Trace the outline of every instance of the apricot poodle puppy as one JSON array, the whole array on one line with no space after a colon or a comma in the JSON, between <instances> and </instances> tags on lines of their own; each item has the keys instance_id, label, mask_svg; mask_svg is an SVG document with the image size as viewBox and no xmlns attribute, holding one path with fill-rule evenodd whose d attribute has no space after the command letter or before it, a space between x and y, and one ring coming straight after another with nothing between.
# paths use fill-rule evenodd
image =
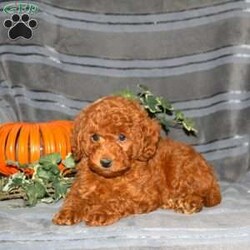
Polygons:
<instances>
[{"instance_id":1,"label":"apricot poodle puppy","mask_svg":"<svg viewBox=\"0 0 250 250\"><path fill-rule=\"evenodd\" d=\"M169 138L161 138L160 133L160 125L154 120L150 118L142 106L136 101L116 96L110 96L99 100L91 105L80 113L75 120L72 136L72 148L75 155L79 160L77 177L68 194L61 209L53 218L53 223L61 225L70 225L84 221L87 225L98 226L111 224L128 215L135 214L147 213L158 208L169 209L188 214L200 211L204 206L210 207L220 203L221 199L220 189L212 169L202 156L191 147L183 143L177 142Z\"/></svg>"}]
</instances>

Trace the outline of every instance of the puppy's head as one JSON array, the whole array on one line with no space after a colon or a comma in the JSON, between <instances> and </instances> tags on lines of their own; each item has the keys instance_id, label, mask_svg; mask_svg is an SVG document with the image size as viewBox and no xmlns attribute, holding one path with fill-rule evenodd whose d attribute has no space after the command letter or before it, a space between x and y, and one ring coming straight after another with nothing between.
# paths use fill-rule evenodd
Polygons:
<instances>
[{"instance_id":1,"label":"puppy's head","mask_svg":"<svg viewBox=\"0 0 250 250\"><path fill-rule=\"evenodd\" d=\"M136 101L117 96L110 96L99 100L91 105L81 112L76 118L74 124L72 136L72 150L78 160L83 158L87 158L90 170L104 177L110 178L122 175L131 168L132 162L136 160L141 161L147 161L154 156L160 136L160 127L158 123L150 118L144 108Z\"/></svg>"}]
</instances>

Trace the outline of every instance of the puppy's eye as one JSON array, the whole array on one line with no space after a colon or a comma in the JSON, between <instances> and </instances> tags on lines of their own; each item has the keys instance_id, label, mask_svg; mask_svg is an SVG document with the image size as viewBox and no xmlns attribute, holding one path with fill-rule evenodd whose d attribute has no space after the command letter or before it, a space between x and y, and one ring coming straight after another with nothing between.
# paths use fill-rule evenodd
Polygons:
<instances>
[{"instance_id":1,"label":"puppy's eye","mask_svg":"<svg viewBox=\"0 0 250 250\"><path fill-rule=\"evenodd\" d=\"M95 142L98 142L100 140L100 136L98 134L94 134L91 136L91 140Z\"/></svg>"},{"instance_id":2,"label":"puppy's eye","mask_svg":"<svg viewBox=\"0 0 250 250\"><path fill-rule=\"evenodd\" d=\"M126 140L126 136L123 134L119 134L118 139L118 140L122 142Z\"/></svg>"}]
</instances>

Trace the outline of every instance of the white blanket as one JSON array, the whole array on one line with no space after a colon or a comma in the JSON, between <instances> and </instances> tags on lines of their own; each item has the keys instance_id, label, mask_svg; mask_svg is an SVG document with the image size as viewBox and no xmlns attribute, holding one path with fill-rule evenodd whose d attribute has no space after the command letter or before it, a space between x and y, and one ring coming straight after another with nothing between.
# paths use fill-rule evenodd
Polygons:
<instances>
[{"instance_id":1,"label":"white blanket","mask_svg":"<svg viewBox=\"0 0 250 250\"><path fill-rule=\"evenodd\" d=\"M158 210L149 214L132 216L123 219L114 225L103 227L89 227L82 223L74 226L56 226L51 223L51 218L61 204L61 202L51 205L40 204L32 208L22 207L23 201L19 200L0 202L0 249L16 249L20 250L25 249L40 249L44 250L55 249L141 249L193 249L217 249L234 249L241 250L243 249L250 250L250 172L243 180L233 183L221 183L223 195L223 200L220 205L212 208L206 208L197 214L191 215L186 215L178 214L170 210Z\"/></svg>"}]
</instances>

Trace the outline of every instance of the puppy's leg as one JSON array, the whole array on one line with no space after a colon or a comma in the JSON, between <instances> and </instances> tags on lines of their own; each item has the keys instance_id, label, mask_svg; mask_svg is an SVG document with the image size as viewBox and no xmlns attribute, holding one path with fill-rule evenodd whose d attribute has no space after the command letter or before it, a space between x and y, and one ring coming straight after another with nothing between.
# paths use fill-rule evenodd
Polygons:
<instances>
[{"instance_id":1,"label":"puppy's leg","mask_svg":"<svg viewBox=\"0 0 250 250\"><path fill-rule=\"evenodd\" d=\"M200 154L190 147L186 145L175 142L174 147L172 145L171 157L164 166L166 181L167 191L163 193L163 208L171 208L179 212L189 214L200 211L205 206L213 206L219 204L221 200L220 190L214 173L211 167Z\"/></svg>"},{"instance_id":2,"label":"puppy's leg","mask_svg":"<svg viewBox=\"0 0 250 250\"><path fill-rule=\"evenodd\" d=\"M53 223L59 225L72 225L81 222L82 220L81 216L74 211L75 210L69 209L63 208L65 209L60 210L59 212L55 214L52 220Z\"/></svg>"},{"instance_id":3,"label":"puppy's leg","mask_svg":"<svg viewBox=\"0 0 250 250\"><path fill-rule=\"evenodd\" d=\"M100 208L99 210L93 211L86 216L84 220L85 220L86 224L90 226L103 226L112 224L119 220L122 217L117 214L113 213L108 213L107 211L103 210Z\"/></svg>"},{"instance_id":4,"label":"puppy's leg","mask_svg":"<svg viewBox=\"0 0 250 250\"><path fill-rule=\"evenodd\" d=\"M79 189L79 182L77 179L73 184L69 192L66 197L62 207L59 211L60 212L56 213L52 220L53 224L64 225L70 225L78 223L82 221L83 221L84 215L84 214L88 212L90 203L88 199L87 198L89 191L85 191L85 189L81 188L82 192L80 194ZM91 188L88 189L91 191Z\"/></svg>"},{"instance_id":5,"label":"puppy's leg","mask_svg":"<svg viewBox=\"0 0 250 250\"><path fill-rule=\"evenodd\" d=\"M186 197L178 198L171 198L161 207L164 208L173 209L177 212L178 212L186 214L190 214L198 212L203 209L203 200L200 196L194 195L187 195Z\"/></svg>"},{"instance_id":6,"label":"puppy's leg","mask_svg":"<svg viewBox=\"0 0 250 250\"><path fill-rule=\"evenodd\" d=\"M85 221L87 225L94 226L103 226L112 224L117 221L124 216L126 216L128 211L126 210L129 210L124 207L124 205L120 203L118 199L114 199L110 200L107 200L103 203L98 205L92 206L88 213L85 213L84 221Z\"/></svg>"},{"instance_id":7,"label":"puppy's leg","mask_svg":"<svg viewBox=\"0 0 250 250\"><path fill-rule=\"evenodd\" d=\"M206 207L211 207L216 205L220 203L222 198L221 195L220 188L217 182L215 181L214 181L211 188L206 196L204 200L204 203Z\"/></svg>"},{"instance_id":8,"label":"puppy's leg","mask_svg":"<svg viewBox=\"0 0 250 250\"><path fill-rule=\"evenodd\" d=\"M79 201L68 199L67 199L60 211L56 213L53 218L52 221L54 224L63 225L70 225L78 223L82 221L83 220L82 207L82 206Z\"/></svg>"}]
</instances>

